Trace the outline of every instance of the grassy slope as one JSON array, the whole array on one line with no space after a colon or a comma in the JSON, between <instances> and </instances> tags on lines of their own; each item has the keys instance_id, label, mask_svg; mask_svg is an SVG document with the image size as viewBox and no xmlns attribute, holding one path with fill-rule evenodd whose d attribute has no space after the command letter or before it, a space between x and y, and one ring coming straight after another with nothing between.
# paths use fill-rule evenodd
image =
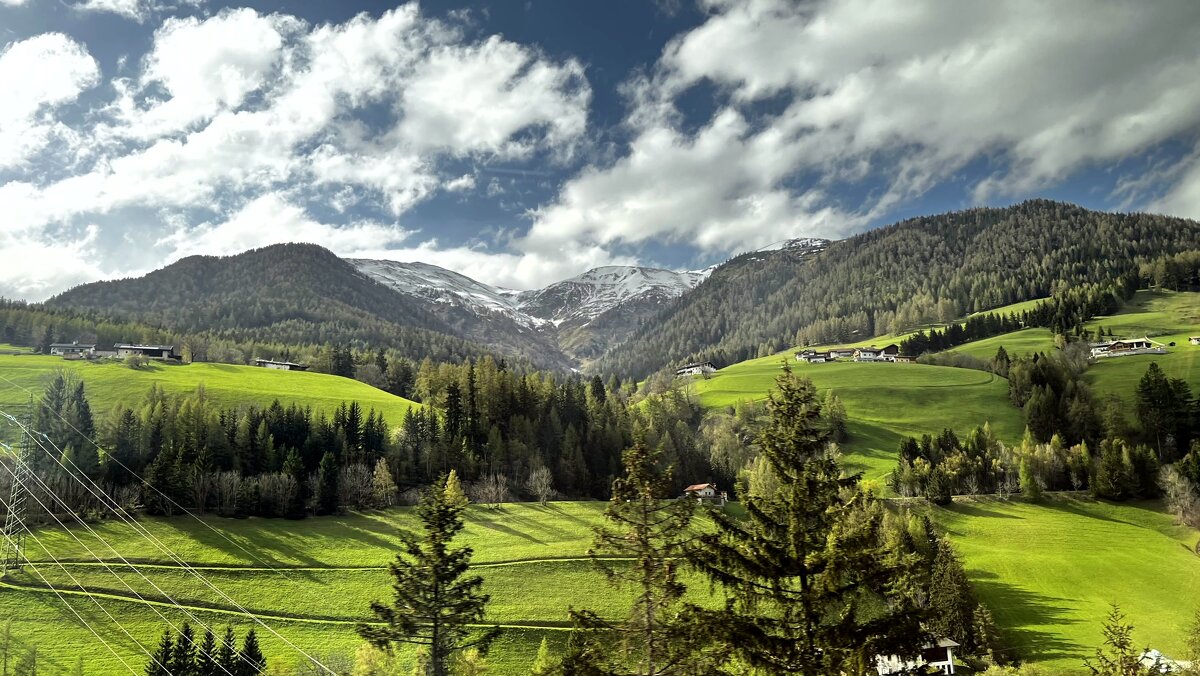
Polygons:
<instances>
[{"instance_id":1,"label":"grassy slope","mask_svg":"<svg viewBox=\"0 0 1200 676\"><path fill-rule=\"evenodd\" d=\"M832 388L845 404L850 422L850 440L843 445L849 465L871 477L880 477L894 469L896 448L902 436L935 433L948 426L963 434L987 420L1001 440L1016 441L1024 430L1020 412L1008 402L1006 381L987 372L915 364L853 363L806 364L789 361L797 375L811 378L820 390ZM743 362L719 371L707 380L694 380L694 388L704 406L716 407L765 398L780 370L781 356L774 356Z\"/></svg>"},{"instance_id":2,"label":"grassy slope","mask_svg":"<svg viewBox=\"0 0 1200 676\"><path fill-rule=\"evenodd\" d=\"M204 571L212 582L246 608L282 618L266 620L271 627L312 654L351 654L359 642L352 623L365 618L369 600L389 598L388 577L383 569L396 553L396 527L414 527L415 520L407 508L385 512L291 522L259 520L205 520L254 553L252 558L189 518L143 519L142 524L189 563L223 566L227 569ZM589 607L606 614L621 612L627 594L612 592L584 558L605 503L510 504L500 511L471 506L461 542L475 547L478 572L485 577L485 591L493 595L488 621L514 626L494 648L490 660L498 674L526 672L544 635L561 645L568 606ZM82 653L89 673L118 673L121 663L103 649L50 591L0 588L0 617L14 616L18 639L37 642L45 663L67 668ZM101 603L140 641L152 646L165 624L149 607L126 600L132 596L119 579L97 565L68 567L75 579L91 592L106 589L125 598L101 598ZM177 568L142 568L160 588L181 600L229 606L217 594ZM110 522L97 527L97 532L129 559L167 563L157 549L126 526ZM68 598L139 670L145 662L133 642L83 596ZM56 558L89 560L85 549L60 530L43 530L37 536ZM297 655L263 629L258 630L268 656L281 663L292 662ZM244 617L212 609L194 611L205 623L247 625ZM135 589L150 599L158 595L148 583L122 566L116 572ZM61 570L42 562L37 568L62 588L75 587ZM80 529L75 533L94 551L111 559L112 551ZM30 542L30 557L48 563L50 559L40 545ZM8 579L24 584L37 581L36 575L22 573Z\"/></svg>"},{"instance_id":3,"label":"grassy slope","mask_svg":"<svg viewBox=\"0 0 1200 676\"><path fill-rule=\"evenodd\" d=\"M1101 326L1118 336L1135 337L1146 335L1163 344L1176 343L1175 347L1169 347L1167 355L1140 355L1102 360L1089 369L1089 378L1100 393L1114 393L1130 402L1138 382L1151 362L1156 362L1169 377L1185 379L1189 383L1194 393L1200 391L1200 346L1189 345L1188 336L1200 335L1200 292L1179 292L1139 291L1133 300L1117 315L1097 318L1088 324L1089 330Z\"/></svg>"},{"instance_id":4,"label":"grassy slope","mask_svg":"<svg viewBox=\"0 0 1200 676\"><path fill-rule=\"evenodd\" d=\"M1177 655L1200 588L1200 560L1189 551L1196 535L1176 526L1152 504L1117 504L1053 497L1040 506L1015 502L983 501L930 509L958 546L977 590L993 609L1009 643L1035 660L1069 671L1099 642L1100 620L1109 601L1118 600L1138 628L1136 639ZM189 518L142 519L144 525L188 562L213 566L204 572L216 586L247 607L272 617L265 622L314 655L351 654L358 643L352 624L364 616L366 602L388 595L384 566L395 553L395 528L415 524L409 509L297 521L205 519L254 553L250 557ZM543 636L561 646L567 606L589 607L609 616L623 611L628 593L611 591L583 557L604 504L594 503L509 504L501 511L471 507L461 541L474 547L476 567L493 599L488 620L510 627L490 658L496 674L525 673ZM36 640L47 664L67 667L82 653L91 673L116 673L119 663L97 643L50 592L0 587L0 617L14 616L19 640ZM99 599L139 641L154 643L164 623L150 608L126 600L131 596L116 577L94 564L68 567L75 579L93 592L105 589L124 598ZM174 567L145 567L141 570L165 591L184 601L228 607L214 592ZM129 558L165 562L154 547L121 524L105 523L96 530ZM142 665L134 645L86 597L67 598L136 665ZM37 536L60 559L87 559L85 550L62 531L43 530ZM292 661L295 654L261 628L268 656L280 664ZM205 623L249 625L237 615L212 609L194 611ZM147 599L157 595L149 584L122 566L116 571ZM74 586L62 571L40 562L39 570L65 589ZM80 538L98 553L111 555L100 542L79 531ZM31 543L31 558L45 562L48 558L39 545ZM25 585L37 577L24 572L10 579ZM706 586L695 583L696 600L703 602ZM277 568L271 572L256 557Z\"/></svg>"},{"instance_id":5,"label":"grassy slope","mask_svg":"<svg viewBox=\"0 0 1200 676\"><path fill-rule=\"evenodd\" d=\"M66 361L56 356L0 356L0 405L26 402L29 396L20 387L40 392L51 375L60 368L77 372L84 379L88 397L95 412L105 414L118 403L135 404L142 400L152 384L158 384L167 392L188 393L203 385L211 399L222 406L233 407L249 403L266 406L278 398L285 406L292 402L330 413L344 401L358 401L365 408L381 411L392 425L399 424L406 410L416 404L351 379L310 372L289 372L254 367L204 363L185 365L169 365L152 363L142 370L134 370L115 362Z\"/></svg>"},{"instance_id":6,"label":"grassy slope","mask_svg":"<svg viewBox=\"0 0 1200 676\"><path fill-rule=\"evenodd\" d=\"M1111 602L1118 602L1136 628L1135 642L1162 650L1168 655L1182 656L1184 634L1194 612L1200 605L1200 560L1190 549L1195 543L1195 533L1173 525L1157 504L1117 504L1056 496L1040 505L989 500L932 509L932 517L947 530L960 552L976 590L993 611L1007 641L1031 659L1068 673L1081 672L1081 661L1101 643L1100 623Z\"/></svg>"}]
</instances>

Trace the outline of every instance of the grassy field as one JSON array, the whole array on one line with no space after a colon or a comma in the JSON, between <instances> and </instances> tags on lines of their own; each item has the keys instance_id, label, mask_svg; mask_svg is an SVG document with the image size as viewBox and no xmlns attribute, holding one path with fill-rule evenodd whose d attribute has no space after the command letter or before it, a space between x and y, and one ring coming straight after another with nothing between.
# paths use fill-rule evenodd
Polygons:
<instances>
[{"instance_id":1,"label":"grassy field","mask_svg":"<svg viewBox=\"0 0 1200 676\"><path fill-rule=\"evenodd\" d=\"M1168 347L1167 355L1139 355L1101 360L1089 369L1088 375L1097 391L1105 394L1113 392L1127 401L1132 401L1137 384L1151 362L1156 362L1169 377L1185 379L1190 385L1193 392L1200 392L1200 347L1188 344L1188 337L1200 334L1200 293L1179 292L1139 291L1133 300L1116 315L1096 318L1086 326L1091 329L1102 327L1120 337L1136 337L1147 336L1163 344L1175 343L1175 347Z\"/></svg>"},{"instance_id":2,"label":"grassy field","mask_svg":"<svg viewBox=\"0 0 1200 676\"><path fill-rule=\"evenodd\" d=\"M1200 608L1200 559L1191 550L1197 535L1175 525L1156 503L1120 504L1055 496L1038 505L990 500L960 503L944 508L932 508L932 516L949 534L961 554L975 589L993 612L1006 641L1026 657L1066 673L1082 673L1081 663L1101 642L1100 623L1111 602L1118 602L1135 627L1135 644L1156 648L1171 656L1183 657L1184 637L1194 612Z\"/></svg>"},{"instance_id":3,"label":"grassy field","mask_svg":"<svg viewBox=\"0 0 1200 676\"><path fill-rule=\"evenodd\" d=\"M975 341L953 348L947 351L969 355L984 361L991 359L996 353L999 347L1003 346L1010 357L1038 352L1047 352L1054 349L1054 336L1051 330L1043 328L1028 328Z\"/></svg>"},{"instance_id":4,"label":"grassy field","mask_svg":"<svg viewBox=\"0 0 1200 676\"><path fill-rule=\"evenodd\" d=\"M94 362L67 361L57 357L34 355L0 355L0 405L26 403L29 395L22 387L40 393L53 373L60 369L72 370L83 379L93 411L104 415L118 403L135 404L141 401L154 383L170 393L190 393L202 384L212 400L222 406L231 407L247 404L267 406L277 399L285 406L292 402L330 413L343 402L357 401L365 408L378 410L393 425L399 424L408 408L418 405L352 379L310 372L288 372L254 367L206 363L174 365L153 362L142 369L135 370L113 361Z\"/></svg>"},{"instance_id":5,"label":"grassy field","mask_svg":"<svg viewBox=\"0 0 1200 676\"><path fill-rule=\"evenodd\" d=\"M994 611L1007 644L1033 660L1070 674L1100 640L1100 622L1109 601L1119 601L1137 627L1136 639L1174 655L1182 649L1183 630L1200 600L1200 561L1190 550L1197 534L1175 526L1155 503L1121 505L1055 496L1038 505L988 500L927 509L958 546L976 590ZM326 662L350 655L360 643L352 626L367 617L368 602L388 598L389 577L383 567L394 557L397 527L415 525L409 509L299 521L203 519L254 554L248 554L190 518L142 519L142 525L213 584L291 642ZM94 527L102 540L81 530L38 530L29 550L36 567L6 578L0 587L0 617L13 616L19 642L37 642L42 662L54 672L68 668L83 654L87 673L119 673L120 664L43 584L37 573L65 592L64 596L138 671L145 662L134 640L152 647L165 624L160 612L177 623L185 619L181 610L159 603L165 591L190 610L193 624L250 626L228 600L163 557L158 548L120 523L105 523ZM461 540L475 549L474 565L492 599L487 620L507 628L489 659L495 674L525 674L543 637L560 646L566 639L567 607L588 608L613 617L628 608L629 593L610 589L584 556L604 503L568 503L510 504L500 511L472 505ZM283 641L259 627L267 655L275 664L294 664L301 658ZM111 543L160 589L118 561L104 543ZM112 562L113 573L96 563L73 533L97 555ZM707 586L693 583L693 600L706 602ZM115 616L132 637L126 636L100 608ZM74 592L80 585L94 594L96 601ZM65 564L66 571L51 564L48 551ZM138 603L130 587L151 603Z\"/></svg>"},{"instance_id":6,"label":"grassy field","mask_svg":"<svg viewBox=\"0 0 1200 676\"><path fill-rule=\"evenodd\" d=\"M843 445L848 465L871 478L883 477L894 468L899 441L904 436L939 432L947 426L962 434L988 421L999 438L1008 441L1018 441L1023 431L1022 413L1008 402L1007 381L989 373L955 368L908 364L842 362L821 364L800 363L792 359L789 363L796 374L810 378L820 390L832 389L844 401L850 421L850 439ZM765 398L780 372L782 357L774 356L739 363L718 371L709 380L696 379L692 385L702 404L708 407L729 406L741 401L753 401Z\"/></svg>"}]
</instances>

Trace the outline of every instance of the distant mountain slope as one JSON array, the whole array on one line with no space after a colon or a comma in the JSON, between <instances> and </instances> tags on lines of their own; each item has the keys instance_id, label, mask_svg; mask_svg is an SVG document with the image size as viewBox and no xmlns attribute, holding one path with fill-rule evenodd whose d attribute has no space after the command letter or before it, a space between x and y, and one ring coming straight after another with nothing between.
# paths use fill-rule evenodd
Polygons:
<instances>
[{"instance_id":1,"label":"distant mountain slope","mask_svg":"<svg viewBox=\"0 0 1200 676\"><path fill-rule=\"evenodd\" d=\"M46 301L48 306L90 311L102 316L142 322L181 332L207 333L248 341L295 344L317 344L354 341L373 346L390 346L413 358L455 359L485 353L485 348L457 337L453 327L414 298L399 294L360 273L355 267L319 246L306 244L280 244L226 257L192 256L139 278L91 283L77 287Z\"/></svg>"},{"instance_id":2,"label":"distant mountain slope","mask_svg":"<svg viewBox=\"0 0 1200 676\"><path fill-rule=\"evenodd\" d=\"M550 322L555 326L559 344L569 355L585 361L597 358L632 335L640 325L666 308L670 303L695 287L708 276L708 272L678 272L655 268L620 266L604 266L535 291L522 292L518 297L519 307L531 316Z\"/></svg>"},{"instance_id":3,"label":"distant mountain slope","mask_svg":"<svg viewBox=\"0 0 1200 676\"><path fill-rule=\"evenodd\" d=\"M668 365L695 359L709 359L724 365L771 353L801 342L847 342L936 320L1051 294L1057 284L1077 284L1110 279L1136 270L1141 260L1200 246L1200 222L1145 214L1115 214L1090 211L1074 205L1036 200L1004 208L984 208L911 219L830 244L823 251L792 247L743 255L716 269L708 279L599 360L595 369L640 377Z\"/></svg>"},{"instance_id":4,"label":"distant mountain slope","mask_svg":"<svg viewBox=\"0 0 1200 676\"><path fill-rule=\"evenodd\" d=\"M458 334L474 340L532 350L546 358L557 354L565 364L594 359L632 334L637 327L705 279L709 272L678 272L648 267L604 266L540 289L521 292L490 286L456 272L420 262L354 259L349 262L364 274L398 292L426 302L426 308L457 330Z\"/></svg>"}]
</instances>

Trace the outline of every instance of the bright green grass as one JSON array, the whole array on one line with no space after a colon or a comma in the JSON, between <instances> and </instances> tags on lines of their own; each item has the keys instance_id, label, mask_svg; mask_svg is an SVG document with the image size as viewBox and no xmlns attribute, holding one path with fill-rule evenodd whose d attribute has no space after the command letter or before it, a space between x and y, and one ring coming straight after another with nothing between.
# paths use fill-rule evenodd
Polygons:
<instances>
[{"instance_id":1,"label":"bright green grass","mask_svg":"<svg viewBox=\"0 0 1200 676\"><path fill-rule=\"evenodd\" d=\"M993 500L965 503L931 510L933 518L946 529L962 556L975 589L992 610L1006 640L1028 658L1068 673L1081 672L1081 661L1101 643L1100 625L1110 602L1118 602L1135 627L1136 645L1147 645L1182 658L1184 635L1194 613L1200 606L1200 559L1191 550L1197 535L1174 525L1156 504L1118 504L1054 496L1040 505Z\"/></svg>"},{"instance_id":2,"label":"bright green grass","mask_svg":"<svg viewBox=\"0 0 1200 676\"><path fill-rule=\"evenodd\" d=\"M1054 336L1051 330L1043 328L1028 328L1017 331L974 341L952 348L948 352L962 353L972 356L984 361L991 359L996 353L999 347L1003 346L1010 357L1030 354L1036 352L1048 352L1054 348Z\"/></svg>"},{"instance_id":3,"label":"bright green grass","mask_svg":"<svg viewBox=\"0 0 1200 676\"><path fill-rule=\"evenodd\" d=\"M792 360L788 362L797 375L810 378L819 390L832 389L844 402L850 422L850 439L843 445L848 465L871 478L881 478L894 468L897 448L901 437L935 434L948 427L962 434L988 421L1001 440L1014 442L1020 438L1024 427L1021 412L1009 403L1007 381L990 373L965 369L911 364L838 362L821 364L807 364ZM781 357L775 356L746 361L723 369L707 380L697 379L692 385L702 405L709 407L731 406L739 402L765 399L780 372Z\"/></svg>"},{"instance_id":4,"label":"bright green grass","mask_svg":"<svg viewBox=\"0 0 1200 676\"><path fill-rule=\"evenodd\" d=\"M989 314L1007 315L1016 314L1032 310L1039 304L1047 300L1047 298L1039 298L1026 301L1019 302L989 310L984 310L970 315L971 317Z\"/></svg>"},{"instance_id":5,"label":"bright green grass","mask_svg":"<svg viewBox=\"0 0 1200 676\"><path fill-rule=\"evenodd\" d=\"M1087 328L1105 327L1119 337L1136 337L1147 336L1163 344L1175 343L1175 347L1168 347L1167 355L1138 355L1101 360L1089 369L1088 375L1098 392L1105 394L1113 393L1128 401L1132 401L1137 384L1151 362L1156 362L1169 377L1186 379L1194 392L1200 391L1200 347L1188 344L1188 337L1200 334L1200 293L1142 290L1117 315L1097 318L1087 324Z\"/></svg>"},{"instance_id":6,"label":"bright green grass","mask_svg":"<svg viewBox=\"0 0 1200 676\"><path fill-rule=\"evenodd\" d=\"M140 523L188 563L210 567L203 572L213 584L306 651L322 656L332 653L350 655L361 642L354 633L354 622L367 618L367 604L374 599L389 600L389 578L384 568L397 552L396 528L418 523L409 509L297 521L203 519L230 539L253 552L253 557L188 517L140 519ZM568 606L587 607L612 617L628 608L628 592L614 592L584 558L605 503L510 504L499 510L471 506L460 542L474 547L477 572L485 578L485 591L493 596L487 620L509 627L489 659L497 674L527 673L543 635L559 646L565 638ZM98 643L50 591L0 587L0 617L14 616L19 640L36 642L47 663L69 667L82 654L89 673L120 673L120 663ZM160 550L125 525L111 521L92 528L131 561L158 564L141 568L146 577L186 606L197 605L196 614L204 623L245 625L245 618L227 610L232 606L204 584L173 566ZM165 624L148 606L142 605L117 577L95 564L66 566L77 582L90 591L110 594L99 600L137 640L152 646ZM59 560L90 560L84 545L108 560L115 555L81 527L73 529L83 545L60 529L42 529L29 544L29 555L49 581L66 590L78 589L65 573L51 564L46 548ZM119 652L140 670L146 659L126 636L85 597L68 598L108 638L117 639ZM260 627L268 659L290 663L296 654ZM162 597L150 583L120 565L119 576L151 602ZM7 580L20 584L38 583L37 575L28 570ZM708 588L697 583L695 600L704 601ZM162 608L162 612L177 615L179 611Z\"/></svg>"},{"instance_id":7,"label":"bright green grass","mask_svg":"<svg viewBox=\"0 0 1200 676\"><path fill-rule=\"evenodd\" d=\"M131 369L118 362L67 361L57 357L35 355L21 356L0 355L0 406L28 401L27 388L40 394L49 378L59 369L70 370L82 376L93 411L103 415L119 403L130 405L140 403L154 383L170 393L190 393L203 384L211 400L224 408L252 404L266 407L277 399L285 406L292 402L330 413L343 402L358 401L363 407L381 412L392 426L399 424L407 410L417 404L354 380L320 373L280 371L254 367L207 363L171 365L154 362L139 370Z\"/></svg>"}]
</instances>

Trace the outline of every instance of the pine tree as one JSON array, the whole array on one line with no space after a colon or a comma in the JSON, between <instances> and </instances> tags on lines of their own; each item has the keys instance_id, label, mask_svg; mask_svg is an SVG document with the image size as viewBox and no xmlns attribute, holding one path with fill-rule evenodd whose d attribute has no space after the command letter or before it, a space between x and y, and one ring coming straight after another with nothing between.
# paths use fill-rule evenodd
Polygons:
<instances>
[{"instance_id":1,"label":"pine tree","mask_svg":"<svg viewBox=\"0 0 1200 676\"><path fill-rule=\"evenodd\" d=\"M298 452L294 448L289 450L282 467L282 472L294 478L296 485L296 489L292 494L285 514L288 519L300 519L306 516L307 493L308 489L305 468Z\"/></svg>"},{"instance_id":2,"label":"pine tree","mask_svg":"<svg viewBox=\"0 0 1200 676\"><path fill-rule=\"evenodd\" d=\"M573 664L590 663L599 673L653 675L701 673L707 654L690 633L695 626L681 610L686 587L679 578L678 566L692 541L691 524L698 503L691 499L671 499L671 469L660 470L661 452L648 448L643 439L638 439L623 455L625 475L613 481L611 499L604 515L606 523L596 529L593 548L589 553L597 566L614 586L634 588L635 598L628 618L622 622L609 621L590 611L570 612L577 627L585 630L573 650L581 653ZM614 565L599 556L613 556L632 561Z\"/></svg>"},{"instance_id":3,"label":"pine tree","mask_svg":"<svg viewBox=\"0 0 1200 676\"><path fill-rule=\"evenodd\" d=\"M186 620L183 624L171 655L171 662L170 673L174 676L194 676L196 667L196 644L193 629Z\"/></svg>"},{"instance_id":4,"label":"pine tree","mask_svg":"<svg viewBox=\"0 0 1200 676\"><path fill-rule=\"evenodd\" d=\"M1085 666L1094 676L1150 676L1162 673L1162 666L1156 663L1152 666L1142 664L1141 659L1142 651L1134 645L1132 637L1134 626L1126 621L1125 615L1121 612L1118 604L1113 603L1102 628L1105 643L1096 649L1094 658L1083 661Z\"/></svg>"},{"instance_id":5,"label":"pine tree","mask_svg":"<svg viewBox=\"0 0 1200 676\"><path fill-rule=\"evenodd\" d=\"M555 676L559 665L550 650L547 638L543 637L531 669L530 676Z\"/></svg>"},{"instance_id":6,"label":"pine tree","mask_svg":"<svg viewBox=\"0 0 1200 676\"><path fill-rule=\"evenodd\" d=\"M158 647L152 655L150 661L147 665L146 670L146 676L172 676L172 671L174 644L172 632L169 629L164 631Z\"/></svg>"},{"instance_id":7,"label":"pine tree","mask_svg":"<svg viewBox=\"0 0 1200 676\"><path fill-rule=\"evenodd\" d=\"M786 368L768 402L769 419L757 437L761 457L766 459L780 484L771 497L749 496L745 502L747 517L744 521L715 514L716 532L702 536L691 561L729 594L728 608L696 615L733 658L756 670L813 675L866 670L876 654L913 655L923 645L922 612L916 605L918 555L899 555L889 547L883 527L883 510L877 501L858 487L859 476L843 477L835 454L831 452L812 382L795 378Z\"/></svg>"},{"instance_id":8,"label":"pine tree","mask_svg":"<svg viewBox=\"0 0 1200 676\"><path fill-rule=\"evenodd\" d=\"M953 639L969 650L974 650L976 644L972 629L974 613L977 603L962 565L949 541L938 537L929 590L929 618L925 627L936 637Z\"/></svg>"},{"instance_id":9,"label":"pine tree","mask_svg":"<svg viewBox=\"0 0 1200 676\"><path fill-rule=\"evenodd\" d=\"M232 675L237 676L239 663L236 645L236 638L232 626L227 626L224 633L222 640L217 652L217 659L218 669L221 674Z\"/></svg>"},{"instance_id":10,"label":"pine tree","mask_svg":"<svg viewBox=\"0 0 1200 676\"><path fill-rule=\"evenodd\" d=\"M218 666L217 657L217 648L215 638L211 629L206 629L196 657L196 669L194 673L198 676L217 676L222 673Z\"/></svg>"},{"instance_id":11,"label":"pine tree","mask_svg":"<svg viewBox=\"0 0 1200 676\"><path fill-rule=\"evenodd\" d=\"M263 673L266 669L267 661L260 648L255 630L251 628L247 633L244 639L242 647L238 654L237 671L237 676L256 676Z\"/></svg>"},{"instance_id":12,"label":"pine tree","mask_svg":"<svg viewBox=\"0 0 1200 676\"><path fill-rule=\"evenodd\" d=\"M339 505L338 479L339 473L336 459L330 450L325 452L318 467L317 500L317 510L319 514L335 514Z\"/></svg>"},{"instance_id":13,"label":"pine tree","mask_svg":"<svg viewBox=\"0 0 1200 676\"><path fill-rule=\"evenodd\" d=\"M360 636L382 649L388 649L395 643L409 643L425 647L429 650L428 676L447 676L455 653L474 647L483 655L500 630L495 627L470 637L469 625L482 620L489 597L481 591L483 580L478 576L463 577L469 570L472 551L470 547L452 547L453 538L463 529L462 513L466 506L460 500L456 477L446 476L427 490L416 512L423 525L423 533L400 530L401 551L389 568L394 581L394 601L390 607L377 601L371 603L372 612L385 626L360 624L357 629Z\"/></svg>"}]
</instances>

